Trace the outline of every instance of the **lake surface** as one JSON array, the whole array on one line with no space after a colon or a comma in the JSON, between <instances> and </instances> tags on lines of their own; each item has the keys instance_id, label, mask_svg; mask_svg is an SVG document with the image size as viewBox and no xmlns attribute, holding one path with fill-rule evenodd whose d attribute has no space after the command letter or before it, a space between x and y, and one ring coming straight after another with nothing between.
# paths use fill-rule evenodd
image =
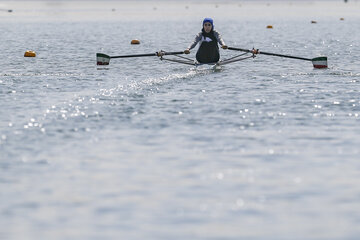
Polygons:
<instances>
[{"instance_id":1,"label":"lake surface","mask_svg":"<svg viewBox=\"0 0 360 240\"><path fill-rule=\"evenodd\" d=\"M1 1L0 6L1 49L0 76L0 239L135 239L260 239L357 239L360 234L360 69L358 59L360 55L360 2L350 0L346 5L343 1L293 2L203 1L25 1ZM254 47L264 51L310 58L327 55L329 69L314 69L311 62L260 55L255 58L228 65L220 72L161 61L155 57L124 59L112 59L108 67L96 67L95 56L97 52L115 55L185 50L200 30L202 19L209 16L214 18L215 27L222 35L228 46L250 49ZM37 58L23 58L25 50L36 50ZM239 52L220 50L223 58L234 56ZM140 39L141 45L130 45L131 39ZM192 50L190 57L194 57L196 50Z\"/></svg>"}]
</instances>

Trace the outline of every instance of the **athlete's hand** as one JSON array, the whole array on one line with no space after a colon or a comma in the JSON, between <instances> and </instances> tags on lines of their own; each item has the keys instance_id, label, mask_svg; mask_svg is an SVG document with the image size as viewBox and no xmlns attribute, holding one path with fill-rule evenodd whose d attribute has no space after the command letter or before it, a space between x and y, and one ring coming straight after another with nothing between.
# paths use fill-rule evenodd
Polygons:
<instances>
[{"instance_id":1,"label":"athlete's hand","mask_svg":"<svg viewBox=\"0 0 360 240\"><path fill-rule=\"evenodd\" d=\"M258 54L259 53L259 49L257 49L253 48L252 51L253 54Z\"/></svg>"},{"instance_id":2,"label":"athlete's hand","mask_svg":"<svg viewBox=\"0 0 360 240\"><path fill-rule=\"evenodd\" d=\"M220 46L224 49L228 49L228 47L229 46L225 45Z\"/></svg>"},{"instance_id":3,"label":"athlete's hand","mask_svg":"<svg viewBox=\"0 0 360 240\"><path fill-rule=\"evenodd\" d=\"M185 49L187 50L184 50L185 55L186 54L190 54L190 50L189 49Z\"/></svg>"}]
</instances>

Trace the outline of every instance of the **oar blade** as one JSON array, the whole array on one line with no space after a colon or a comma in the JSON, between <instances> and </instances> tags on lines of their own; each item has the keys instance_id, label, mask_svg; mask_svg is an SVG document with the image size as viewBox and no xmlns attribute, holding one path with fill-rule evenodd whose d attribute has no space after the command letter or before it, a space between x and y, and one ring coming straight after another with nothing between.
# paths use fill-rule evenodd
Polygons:
<instances>
[{"instance_id":1,"label":"oar blade","mask_svg":"<svg viewBox=\"0 0 360 240\"><path fill-rule=\"evenodd\" d=\"M327 57L315 57L317 58L313 58L312 61L314 68L318 68L319 69L324 68L328 68L327 61Z\"/></svg>"},{"instance_id":2,"label":"oar blade","mask_svg":"<svg viewBox=\"0 0 360 240\"><path fill-rule=\"evenodd\" d=\"M97 53L96 56L97 61L97 65L109 65L110 59L111 57L105 54L101 53Z\"/></svg>"}]
</instances>

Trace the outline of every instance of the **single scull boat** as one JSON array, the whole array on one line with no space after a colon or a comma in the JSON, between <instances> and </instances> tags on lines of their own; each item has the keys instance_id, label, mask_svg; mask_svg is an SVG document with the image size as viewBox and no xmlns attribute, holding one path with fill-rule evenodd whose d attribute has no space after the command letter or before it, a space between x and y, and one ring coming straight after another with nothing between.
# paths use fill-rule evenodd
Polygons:
<instances>
[{"instance_id":1,"label":"single scull boat","mask_svg":"<svg viewBox=\"0 0 360 240\"><path fill-rule=\"evenodd\" d=\"M182 64L189 65L196 67L203 65L211 65L214 70L220 70L221 66L232 63L256 57L257 54L287 58L297 59L300 60L311 61L315 69L316 68L327 68L327 57L306 58L280 54L259 51L254 49L250 50L246 49L232 47L228 47L229 50L240 51L244 53L225 59L219 61L215 63L200 63L193 59L182 56L181 55L185 53L183 51L173 52L167 52L162 50L154 53L146 54L120 55L122 56L111 56L101 53L97 53L96 56L97 65L109 65L110 59L115 58L121 58L144 57L157 56L161 60L178 63ZM173 56L170 58L167 56Z\"/></svg>"}]
</instances>

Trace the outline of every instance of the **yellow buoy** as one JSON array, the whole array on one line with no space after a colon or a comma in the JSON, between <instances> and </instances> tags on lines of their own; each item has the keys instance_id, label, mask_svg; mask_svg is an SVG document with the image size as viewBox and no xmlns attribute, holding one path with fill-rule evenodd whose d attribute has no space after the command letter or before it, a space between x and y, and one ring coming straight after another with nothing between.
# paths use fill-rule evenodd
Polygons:
<instances>
[{"instance_id":1,"label":"yellow buoy","mask_svg":"<svg viewBox=\"0 0 360 240\"><path fill-rule=\"evenodd\" d=\"M140 44L140 41L137 39L135 39L131 41L131 44Z\"/></svg>"},{"instance_id":2,"label":"yellow buoy","mask_svg":"<svg viewBox=\"0 0 360 240\"><path fill-rule=\"evenodd\" d=\"M272 29L274 27L271 25L269 25L265 28Z\"/></svg>"},{"instance_id":3,"label":"yellow buoy","mask_svg":"<svg viewBox=\"0 0 360 240\"><path fill-rule=\"evenodd\" d=\"M24 57L36 57L36 53L34 51L28 50L27 50L24 55Z\"/></svg>"},{"instance_id":4,"label":"yellow buoy","mask_svg":"<svg viewBox=\"0 0 360 240\"><path fill-rule=\"evenodd\" d=\"M341 21L345 20L343 19L345 18L340 18Z\"/></svg>"},{"instance_id":5,"label":"yellow buoy","mask_svg":"<svg viewBox=\"0 0 360 240\"><path fill-rule=\"evenodd\" d=\"M312 24L316 24L318 22L313 20L311 22Z\"/></svg>"}]
</instances>

